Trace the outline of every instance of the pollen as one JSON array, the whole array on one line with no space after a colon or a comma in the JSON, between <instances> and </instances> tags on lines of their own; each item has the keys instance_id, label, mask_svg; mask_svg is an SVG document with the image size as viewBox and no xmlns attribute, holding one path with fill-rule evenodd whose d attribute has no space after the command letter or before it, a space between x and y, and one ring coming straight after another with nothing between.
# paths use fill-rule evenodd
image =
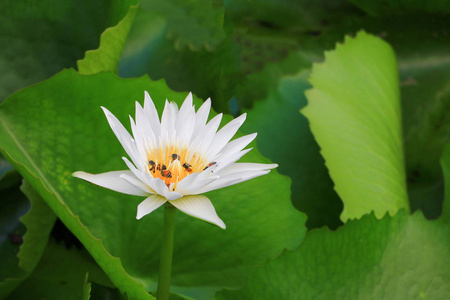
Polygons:
<instances>
[{"instance_id":1,"label":"pollen","mask_svg":"<svg viewBox=\"0 0 450 300\"><path fill-rule=\"evenodd\" d=\"M147 152L147 157L148 161L147 168L147 172L154 178L161 178L171 190L175 190L177 184L188 175L197 172L201 172L216 163L208 162L203 156L196 153L192 153L186 148L173 147L166 147L162 149L155 149Z\"/></svg>"}]
</instances>

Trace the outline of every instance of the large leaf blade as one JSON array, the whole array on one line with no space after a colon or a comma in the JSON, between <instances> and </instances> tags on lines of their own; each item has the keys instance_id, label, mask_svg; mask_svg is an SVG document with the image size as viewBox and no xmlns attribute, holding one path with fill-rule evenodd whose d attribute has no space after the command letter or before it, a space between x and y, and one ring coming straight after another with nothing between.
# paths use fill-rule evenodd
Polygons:
<instances>
[{"instance_id":1,"label":"large leaf blade","mask_svg":"<svg viewBox=\"0 0 450 300\"><path fill-rule=\"evenodd\" d=\"M358 218L373 210L380 219L387 211L392 215L402 208L409 208L406 193L401 131L398 78L394 53L389 45L376 37L360 32L356 38L347 37L343 46L338 44L335 51L327 52L325 63L314 65L310 81L314 88L306 92L309 105L301 111L309 119L312 131L321 148L336 189L344 203L344 209L340 217L344 221L350 218Z\"/></svg>"},{"instance_id":2,"label":"large leaf blade","mask_svg":"<svg viewBox=\"0 0 450 300\"><path fill-rule=\"evenodd\" d=\"M333 232L325 228L309 232L301 246L294 251L287 251L276 260L270 261L255 271L246 287L242 290L221 292L218 296L219 300L232 299L314 299L318 300L333 299L446 299L450 293L450 287L447 283L450 278L450 270L447 266L450 261L450 243L448 238L450 226L443 226L439 221L427 221L420 212L410 216L402 210L394 217L385 216L381 221L372 215L365 216L360 220L350 221L338 230Z\"/></svg>"},{"instance_id":3,"label":"large leaf blade","mask_svg":"<svg viewBox=\"0 0 450 300\"><path fill-rule=\"evenodd\" d=\"M81 241L117 287L134 299L150 297L145 292L155 290L159 258L162 218L160 209L139 221L135 219L137 204L143 199L124 195L91 185L71 176L72 172L79 170L96 173L126 168L121 158L125 153L111 131L99 106L108 107L125 125L134 110L134 100L143 98L143 90L149 90L159 111L163 109L165 98L181 103L187 94L170 91L163 81L154 82L145 77L134 79L122 79L110 73L82 76L72 70L65 70L50 80L16 94L1 107L2 132L0 144L4 153L15 165L18 170L33 183L61 220ZM208 193L221 217L227 224L226 232L180 213L177 219L177 234L173 270L174 291L186 295L206 293L212 294L222 286L242 286L255 265L280 254L284 248L295 248L300 242L305 232L305 217L293 208L290 200L289 179L273 171L268 175L225 189ZM268 162L254 149L244 159L255 162ZM61 97L67 101L60 102Z\"/></svg>"}]
</instances>

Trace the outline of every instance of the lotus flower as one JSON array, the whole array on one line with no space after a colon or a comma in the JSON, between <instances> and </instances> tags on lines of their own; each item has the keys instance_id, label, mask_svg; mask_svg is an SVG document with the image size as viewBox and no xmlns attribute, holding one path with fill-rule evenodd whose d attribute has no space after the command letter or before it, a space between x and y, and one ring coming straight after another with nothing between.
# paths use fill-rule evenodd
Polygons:
<instances>
[{"instance_id":1,"label":"lotus flower","mask_svg":"<svg viewBox=\"0 0 450 300\"><path fill-rule=\"evenodd\" d=\"M137 219L142 218L167 202L187 214L225 229L225 224L218 216L210 200L203 193L233 185L268 173L270 169L277 167L277 164L237 163L237 161L251 149L242 150L257 136L256 132L230 141L245 120L246 114L239 116L218 130L223 114L217 115L207 123L211 105L210 99L206 100L196 112L190 92L179 110L175 102L166 101L160 122L156 108L148 93L145 92L144 108L136 101L136 117L134 121L130 116L132 135L128 132L116 117L107 109L102 107L110 126L130 159L122 157L129 170L115 171L98 174L90 174L79 170L72 175L92 183L121 193L147 197L137 207Z\"/></svg>"}]
</instances>

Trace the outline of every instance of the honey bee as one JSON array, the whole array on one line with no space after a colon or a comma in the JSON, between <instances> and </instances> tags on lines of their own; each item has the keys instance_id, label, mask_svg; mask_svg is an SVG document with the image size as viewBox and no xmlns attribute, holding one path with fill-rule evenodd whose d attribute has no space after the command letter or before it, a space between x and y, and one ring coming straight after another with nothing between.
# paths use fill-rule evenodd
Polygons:
<instances>
[{"instance_id":1,"label":"honey bee","mask_svg":"<svg viewBox=\"0 0 450 300\"><path fill-rule=\"evenodd\" d=\"M166 165L163 164L161 168L161 176L163 177L172 178L172 174L171 171L167 170L167 169Z\"/></svg>"},{"instance_id":2,"label":"honey bee","mask_svg":"<svg viewBox=\"0 0 450 300\"><path fill-rule=\"evenodd\" d=\"M150 167L149 171L155 173L155 169L156 165L154 161L152 160L151 160L148 162L151 168Z\"/></svg>"},{"instance_id":3,"label":"honey bee","mask_svg":"<svg viewBox=\"0 0 450 300\"><path fill-rule=\"evenodd\" d=\"M179 155L174 153L175 154L172 154L171 158L172 156L172 161L179 160L180 158L180 156Z\"/></svg>"},{"instance_id":4,"label":"honey bee","mask_svg":"<svg viewBox=\"0 0 450 300\"><path fill-rule=\"evenodd\" d=\"M168 170L162 170L161 172L161 176L169 178L172 178L172 173Z\"/></svg>"},{"instance_id":5,"label":"honey bee","mask_svg":"<svg viewBox=\"0 0 450 300\"><path fill-rule=\"evenodd\" d=\"M192 168L191 167L193 166L187 163L185 163L181 166L183 166L187 172L192 172Z\"/></svg>"},{"instance_id":6,"label":"honey bee","mask_svg":"<svg viewBox=\"0 0 450 300\"><path fill-rule=\"evenodd\" d=\"M203 171L212 166L216 164L216 162L212 162L208 164L203 170Z\"/></svg>"}]
</instances>

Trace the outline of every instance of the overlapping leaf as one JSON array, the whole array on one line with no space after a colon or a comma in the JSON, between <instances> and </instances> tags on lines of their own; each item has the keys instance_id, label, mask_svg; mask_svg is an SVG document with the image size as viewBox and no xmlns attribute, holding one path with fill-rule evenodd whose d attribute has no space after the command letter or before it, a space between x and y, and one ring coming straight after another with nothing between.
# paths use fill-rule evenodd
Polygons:
<instances>
[{"instance_id":1,"label":"overlapping leaf","mask_svg":"<svg viewBox=\"0 0 450 300\"><path fill-rule=\"evenodd\" d=\"M235 58L235 50L230 37L224 37L217 41L212 37L204 41L215 45L212 49L184 47L180 49L175 45L172 39L167 37L172 25L170 21L174 16L158 13L158 6L170 5L166 4L159 4L154 10L150 4L147 9L139 9L129 35L119 67L119 75L125 77L136 77L147 74L154 80L164 78L171 89L177 91L184 91L188 90L205 99L211 96L214 100L213 106L223 112L228 112L228 101L233 95L233 89L242 76L237 71L238 67ZM205 9L199 1L193 8L187 9L182 6L178 10L185 9L195 15ZM209 15L202 16L208 24L212 22ZM220 19L220 29L223 24L223 10ZM194 16L189 16L188 21L192 18Z\"/></svg>"},{"instance_id":2,"label":"overlapping leaf","mask_svg":"<svg viewBox=\"0 0 450 300\"><path fill-rule=\"evenodd\" d=\"M199 1L188 1L172 0L168 1L142 0L139 5L144 9L164 18L167 25L167 36L173 43L176 49L180 50L186 47L194 51L205 50L212 51L220 44L225 37L225 32L223 28L224 18L224 7L217 2L205 0Z\"/></svg>"},{"instance_id":3,"label":"overlapping leaf","mask_svg":"<svg viewBox=\"0 0 450 300\"><path fill-rule=\"evenodd\" d=\"M221 292L217 298L221 300L230 299L236 300L243 299L324 299L447 299L450 294L450 287L447 283L450 279L450 243L449 239L450 227L441 225L439 221L427 221L420 212L408 217L404 210L392 218L386 215L382 220L377 220L373 215L365 216L360 220L349 222L341 228L334 232L324 229L310 231L299 249L292 251L287 251L277 259L266 263L263 267L257 269L243 290Z\"/></svg>"},{"instance_id":4,"label":"overlapping leaf","mask_svg":"<svg viewBox=\"0 0 450 300\"><path fill-rule=\"evenodd\" d=\"M400 113L399 90L395 58L392 48L379 38L360 32L356 38L347 37L343 46L338 44L335 51L325 53L326 63L314 65L310 81L314 88L307 91L308 105L302 112L309 119L312 131L321 149L337 191L344 203L341 219L345 221L350 218L358 218L372 211L380 218L387 212L392 215L402 208L409 208L406 190L403 155Z\"/></svg>"},{"instance_id":5,"label":"overlapping leaf","mask_svg":"<svg viewBox=\"0 0 450 300\"><path fill-rule=\"evenodd\" d=\"M2 279L0 286L0 297L4 297L17 287L34 269L42 256L54 222L56 217L41 197L33 190L26 181L22 184L21 189L25 196L17 190L4 190L1 192L8 196L2 199L2 205L9 204L1 210L10 217L1 216L2 224L8 226L17 226L8 230L2 237L3 243L1 249L8 249L14 253L3 253L1 262L12 262L12 265L2 267L2 271L8 272ZM20 224L18 219L29 207L28 197L31 203L31 208L22 219ZM17 255L17 259L11 259L12 258L7 256L12 254ZM14 210L9 209L13 206Z\"/></svg>"},{"instance_id":6,"label":"overlapping leaf","mask_svg":"<svg viewBox=\"0 0 450 300\"><path fill-rule=\"evenodd\" d=\"M109 28L103 32L100 38L100 45L99 49L87 51L84 59L77 62L78 70L81 74L94 74L103 71L111 71L117 73L118 69L118 64L132 23L137 10L137 5L131 5L126 15L116 26Z\"/></svg>"},{"instance_id":7,"label":"overlapping leaf","mask_svg":"<svg viewBox=\"0 0 450 300\"><path fill-rule=\"evenodd\" d=\"M66 1L44 0L23 1L5 0L0 3L0 42L2 46L0 52L0 102L14 92L29 85L45 79L55 74L64 68L74 67L77 59L82 58L86 50L98 47L100 34L108 27L114 25L121 20L128 10L130 3L135 1L108 1L100 0Z\"/></svg>"},{"instance_id":8,"label":"overlapping leaf","mask_svg":"<svg viewBox=\"0 0 450 300\"><path fill-rule=\"evenodd\" d=\"M22 241L22 237L26 230L25 226L18 219L29 210L29 203L26 197L20 192L19 187L22 180L20 174L13 170L7 172L1 177L0 184L0 190L1 194L0 203L0 257L2 258L0 261L0 297L7 295L17 284L11 281L12 278L20 278L25 276L25 272L19 266L19 260L17 257Z\"/></svg>"},{"instance_id":9,"label":"overlapping leaf","mask_svg":"<svg viewBox=\"0 0 450 300\"><path fill-rule=\"evenodd\" d=\"M107 124L99 106L106 106L127 124L127 114L134 112L134 100L142 99L144 89L149 91L160 111L166 98L180 102L187 95L171 92L162 81L152 82L147 77L125 80L108 73L83 77L72 70L66 70L49 80L15 95L1 107L1 138L2 152L14 163L17 168L38 190L58 216L81 241L117 287L134 299L148 299L145 289L153 291L158 267L162 220L161 211L157 211L139 221L135 219L137 205L141 199L112 192L89 184L72 177L72 171L82 170L95 173L126 168L121 159L124 153ZM211 295L217 289L224 286L233 287L242 286L253 267L271 257L275 257L285 248L294 248L299 244L305 231L304 225L305 217L293 208L290 201L289 180L273 171L268 175L230 188L209 193L218 213L227 225L227 230L223 231L180 213L177 219L177 227L173 273L174 290L189 295L207 292ZM254 162L267 162L254 149L245 159Z\"/></svg>"},{"instance_id":10,"label":"overlapping leaf","mask_svg":"<svg viewBox=\"0 0 450 300\"><path fill-rule=\"evenodd\" d=\"M81 299L85 297L89 294L90 290L88 281L95 279L95 281L106 285L110 285L109 280L102 271L85 250L83 251L73 248L67 249L63 243L57 243L51 238L46 248L41 260L34 271L8 298L9 300L20 299L59 299L62 297L69 300Z\"/></svg>"},{"instance_id":11,"label":"overlapping leaf","mask_svg":"<svg viewBox=\"0 0 450 300\"><path fill-rule=\"evenodd\" d=\"M311 86L306 82L310 72L304 71L294 76L282 77L277 90L272 90L268 98L263 101L256 103L252 109L248 111L248 120L243 126L243 131L248 133L258 131L257 145L262 154L279 164L279 172L288 175L292 180L291 192L293 204L301 211L306 213L308 217L307 224L308 228L320 227L326 225L331 228L335 228L340 225L339 216L343 204L335 192L323 159L320 154L320 150L310 131L306 118L297 112L306 105L306 98L303 92Z\"/></svg>"},{"instance_id":12,"label":"overlapping leaf","mask_svg":"<svg viewBox=\"0 0 450 300\"><path fill-rule=\"evenodd\" d=\"M359 7L369 14L378 16L379 15L398 15L413 12L424 12L441 14L450 12L450 5L448 1L444 0L427 1L413 0L398 0L383 2L378 1L374 0L352 0L350 1Z\"/></svg>"},{"instance_id":13,"label":"overlapping leaf","mask_svg":"<svg viewBox=\"0 0 450 300\"><path fill-rule=\"evenodd\" d=\"M445 181L445 200L444 200L442 213L441 220L445 223L450 223L450 144L448 144L445 148L441 159L441 163L444 175Z\"/></svg>"}]
</instances>

